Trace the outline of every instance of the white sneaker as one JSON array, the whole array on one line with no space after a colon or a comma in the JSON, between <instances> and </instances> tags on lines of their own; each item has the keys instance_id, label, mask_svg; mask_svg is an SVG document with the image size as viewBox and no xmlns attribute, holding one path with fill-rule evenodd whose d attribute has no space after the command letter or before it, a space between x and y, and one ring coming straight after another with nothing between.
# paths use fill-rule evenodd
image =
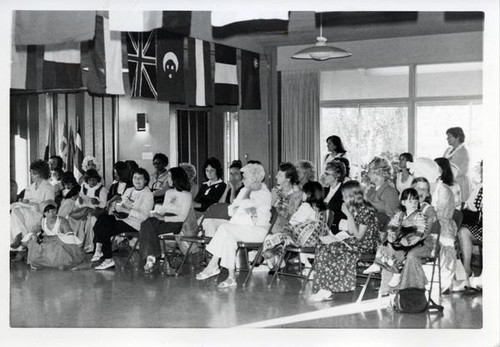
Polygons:
<instances>
[{"instance_id":1,"label":"white sneaker","mask_svg":"<svg viewBox=\"0 0 500 347\"><path fill-rule=\"evenodd\" d=\"M482 276L474 277L476 276L471 276L469 279L470 287L474 289L482 289Z\"/></svg>"},{"instance_id":2,"label":"white sneaker","mask_svg":"<svg viewBox=\"0 0 500 347\"><path fill-rule=\"evenodd\" d=\"M91 260L91 262L96 262L100 260L102 258L103 254L102 252L95 252Z\"/></svg>"},{"instance_id":3,"label":"white sneaker","mask_svg":"<svg viewBox=\"0 0 500 347\"><path fill-rule=\"evenodd\" d=\"M396 274L395 272L392 277L388 284L389 287L394 287L398 286L401 280L401 274Z\"/></svg>"},{"instance_id":4,"label":"white sneaker","mask_svg":"<svg viewBox=\"0 0 500 347\"><path fill-rule=\"evenodd\" d=\"M95 267L95 270L105 270L111 268L113 268L115 265L115 263L113 259L105 259L99 266Z\"/></svg>"},{"instance_id":5,"label":"white sneaker","mask_svg":"<svg viewBox=\"0 0 500 347\"><path fill-rule=\"evenodd\" d=\"M379 273L381 272L381 268L378 264L374 263L362 272L364 273L362 274L366 274Z\"/></svg>"}]
</instances>

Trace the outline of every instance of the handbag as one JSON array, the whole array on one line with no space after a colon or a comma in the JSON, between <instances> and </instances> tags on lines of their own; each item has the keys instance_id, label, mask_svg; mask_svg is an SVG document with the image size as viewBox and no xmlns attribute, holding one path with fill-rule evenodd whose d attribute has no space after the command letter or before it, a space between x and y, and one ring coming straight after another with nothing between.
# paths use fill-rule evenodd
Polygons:
<instances>
[{"instance_id":1,"label":"handbag","mask_svg":"<svg viewBox=\"0 0 500 347\"><path fill-rule=\"evenodd\" d=\"M425 294L425 289L417 288L405 288L397 291L394 298L393 307L395 311L403 313L419 313L424 312L427 308L428 303Z\"/></svg>"}]
</instances>

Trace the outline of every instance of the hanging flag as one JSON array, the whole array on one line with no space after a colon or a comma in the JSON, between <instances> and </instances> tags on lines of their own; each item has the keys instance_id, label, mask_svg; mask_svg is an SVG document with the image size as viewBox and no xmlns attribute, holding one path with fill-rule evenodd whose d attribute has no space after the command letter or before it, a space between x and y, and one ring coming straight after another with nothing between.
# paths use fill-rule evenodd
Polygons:
<instances>
[{"instance_id":1,"label":"hanging flag","mask_svg":"<svg viewBox=\"0 0 500 347\"><path fill-rule=\"evenodd\" d=\"M121 32L109 32L109 20L104 16L96 15L96 34L93 40L81 43L81 60L83 84L90 93L99 94L107 94L124 95L124 89L122 71L121 38Z\"/></svg>"},{"instance_id":2,"label":"hanging flag","mask_svg":"<svg viewBox=\"0 0 500 347\"><path fill-rule=\"evenodd\" d=\"M188 38L188 62L187 85L186 91L187 97L187 104L195 106L213 106L213 82L210 55L210 43L205 41L191 38Z\"/></svg>"},{"instance_id":3,"label":"hanging flag","mask_svg":"<svg viewBox=\"0 0 500 347\"><path fill-rule=\"evenodd\" d=\"M191 23L192 11L163 11L162 28L170 32L181 34L185 36L190 36Z\"/></svg>"},{"instance_id":4,"label":"hanging flag","mask_svg":"<svg viewBox=\"0 0 500 347\"><path fill-rule=\"evenodd\" d=\"M74 159L75 145L74 140L72 127L71 126L69 132L68 147L67 166L68 169L71 170L71 168L74 168ZM76 174L75 171L74 174Z\"/></svg>"},{"instance_id":5,"label":"hanging flag","mask_svg":"<svg viewBox=\"0 0 500 347\"><path fill-rule=\"evenodd\" d=\"M47 46L45 47L43 67L43 89L79 89L83 87L81 69L81 60L80 43L70 42L64 44Z\"/></svg>"},{"instance_id":6,"label":"hanging flag","mask_svg":"<svg viewBox=\"0 0 500 347\"><path fill-rule=\"evenodd\" d=\"M161 28L163 24L163 16L162 11L109 11L109 25L111 31L136 32L146 32L151 31L154 29Z\"/></svg>"},{"instance_id":7,"label":"hanging flag","mask_svg":"<svg viewBox=\"0 0 500 347\"><path fill-rule=\"evenodd\" d=\"M48 133L48 137L47 144L45 149L44 158L45 161L48 161L51 156L56 155L55 138L55 131L53 119L52 115L49 115Z\"/></svg>"},{"instance_id":8,"label":"hanging flag","mask_svg":"<svg viewBox=\"0 0 500 347\"><path fill-rule=\"evenodd\" d=\"M241 86L242 92L241 109L261 109L260 88L260 78L259 74L260 68L260 55L256 53L250 52L245 50L241 50Z\"/></svg>"},{"instance_id":9,"label":"hanging flag","mask_svg":"<svg viewBox=\"0 0 500 347\"><path fill-rule=\"evenodd\" d=\"M66 168L66 164L68 157L68 130L66 122L64 122L63 129L63 134L60 141L59 148L59 153L63 160L63 168ZM68 170L70 169L68 166Z\"/></svg>"},{"instance_id":10,"label":"hanging flag","mask_svg":"<svg viewBox=\"0 0 500 347\"><path fill-rule=\"evenodd\" d=\"M237 73L236 60L236 49L225 45L215 44L215 100L215 104L220 105L238 105L239 101L239 94Z\"/></svg>"},{"instance_id":11,"label":"hanging flag","mask_svg":"<svg viewBox=\"0 0 500 347\"><path fill-rule=\"evenodd\" d=\"M68 42L77 42L90 40L94 37L95 31L95 11L25 11L19 10L15 12L14 41L16 45L41 45L58 44Z\"/></svg>"},{"instance_id":12,"label":"hanging flag","mask_svg":"<svg viewBox=\"0 0 500 347\"><path fill-rule=\"evenodd\" d=\"M163 30L158 30L156 40L157 44L156 51L157 52L156 63L158 98L160 100L179 103L185 103L184 76L184 37L167 32Z\"/></svg>"},{"instance_id":13,"label":"hanging flag","mask_svg":"<svg viewBox=\"0 0 500 347\"><path fill-rule=\"evenodd\" d=\"M288 33L289 11L270 11L266 10L254 11L244 9L246 10L234 11L212 11L211 15L212 31L213 37L218 37L222 38L240 34L253 33L257 32L264 33Z\"/></svg>"},{"instance_id":14,"label":"hanging flag","mask_svg":"<svg viewBox=\"0 0 500 347\"><path fill-rule=\"evenodd\" d=\"M73 169L73 171L74 175L77 180L84 174L82 167L83 157L82 144L79 126L77 129L75 141L74 146Z\"/></svg>"},{"instance_id":15,"label":"hanging flag","mask_svg":"<svg viewBox=\"0 0 500 347\"><path fill-rule=\"evenodd\" d=\"M140 97L156 99L157 95L156 70L156 36L154 31L149 32L141 32L137 33L129 32L127 34L127 44L129 75L130 84L131 84L132 97Z\"/></svg>"},{"instance_id":16,"label":"hanging flag","mask_svg":"<svg viewBox=\"0 0 500 347\"><path fill-rule=\"evenodd\" d=\"M28 45L30 46L12 46L11 81L11 88L16 89L25 89L42 90L43 57L43 53L44 51L43 46Z\"/></svg>"}]
</instances>

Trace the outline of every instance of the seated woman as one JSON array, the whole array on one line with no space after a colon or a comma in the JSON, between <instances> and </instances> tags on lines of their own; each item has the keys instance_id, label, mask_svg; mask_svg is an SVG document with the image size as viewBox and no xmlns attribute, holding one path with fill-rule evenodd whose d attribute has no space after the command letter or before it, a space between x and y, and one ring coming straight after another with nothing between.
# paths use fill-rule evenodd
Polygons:
<instances>
[{"instance_id":1,"label":"seated woman","mask_svg":"<svg viewBox=\"0 0 500 347\"><path fill-rule=\"evenodd\" d=\"M234 160L229 167L230 171L229 175L230 175L226 190L221 198L219 202L231 204L234 200L243 187L241 170L242 166L242 162L239 160Z\"/></svg>"},{"instance_id":2,"label":"seated woman","mask_svg":"<svg viewBox=\"0 0 500 347\"><path fill-rule=\"evenodd\" d=\"M338 158L334 158L333 161L337 161L343 163L345 167L345 174L344 181L348 181L353 179L350 176L350 165L349 160L343 157L336 157Z\"/></svg>"},{"instance_id":3,"label":"seated woman","mask_svg":"<svg viewBox=\"0 0 500 347\"><path fill-rule=\"evenodd\" d=\"M114 180L109 188L107 198L109 204L118 199L114 197L120 197L124 193L126 189L133 186L132 181L131 168L125 162L121 161L117 161L113 166L113 174Z\"/></svg>"},{"instance_id":4,"label":"seated woman","mask_svg":"<svg viewBox=\"0 0 500 347\"><path fill-rule=\"evenodd\" d=\"M61 196L63 188L64 188L62 182L63 170L59 168L54 168L56 169L51 170L51 174L50 183L54 186L55 190L56 200L54 201L59 204L61 200Z\"/></svg>"},{"instance_id":5,"label":"seated woman","mask_svg":"<svg viewBox=\"0 0 500 347\"><path fill-rule=\"evenodd\" d=\"M445 292L452 287L456 269L456 256L455 241L457 234L457 226L453 219L455 207L455 198L451 187L454 183L453 173L448 159L444 158L436 158L435 162L439 165L440 175L437 182L435 190L432 195L434 199L432 203L435 208L440 226L440 250L441 272L441 291Z\"/></svg>"},{"instance_id":6,"label":"seated woman","mask_svg":"<svg viewBox=\"0 0 500 347\"><path fill-rule=\"evenodd\" d=\"M370 182L366 192L366 199L371 202L378 212L384 213L391 218L397 211L399 204L399 195L396 189L388 183L391 176L392 169L391 165L387 159L380 157L376 157L369 163L368 170L368 178Z\"/></svg>"},{"instance_id":7,"label":"seated woman","mask_svg":"<svg viewBox=\"0 0 500 347\"><path fill-rule=\"evenodd\" d=\"M223 182L223 169L220 161L216 158L212 157L212 158L207 159L203 166L203 171L208 181L202 184L198 193L194 200L194 209L198 212L205 212L209 206L219 201L226 188L226 183Z\"/></svg>"},{"instance_id":8,"label":"seated woman","mask_svg":"<svg viewBox=\"0 0 500 347\"><path fill-rule=\"evenodd\" d=\"M480 281L472 272L471 267L472 250L474 241L481 242L482 244L482 236L483 230L482 221L483 223L482 214L483 203L482 166L483 164L481 160L479 167L479 181L475 185L469 198L464 205L462 226L458 232L463 263L467 278L463 286L470 286L475 288Z\"/></svg>"},{"instance_id":9,"label":"seated woman","mask_svg":"<svg viewBox=\"0 0 500 347\"><path fill-rule=\"evenodd\" d=\"M343 201L342 196L342 185L343 185L346 173L345 166L342 162L335 160L326 164L326 168L323 176L323 180L325 184L324 194L325 198L324 201L327 205L328 210L334 215L330 227L333 233L335 234L339 232L340 221L347 219L342 210Z\"/></svg>"},{"instance_id":10,"label":"seated woman","mask_svg":"<svg viewBox=\"0 0 500 347\"><path fill-rule=\"evenodd\" d=\"M152 192L154 197L155 203L162 203L166 191L170 188L167 183L167 168L169 163L169 159L165 154L161 153L156 153L153 158L153 165L155 169L151 177L151 181L149 186Z\"/></svg>"},{"instance_id":11,"label":"seated woman","mask_svg":"<svg viewBox=\"0 0 500 347\"><path fill-rule=\"evenodd\" d=\"M298 185L301 190L303 186L306 182L312 181L316 181L316 170L314 165L311 161L305 160L299 160L295 165L297 170L299 183Z\"/></svg>"},{"instance_id":12,"label":"seated woman","mask_svg":"<svg viewBox=\"0 0 500 347\"><path fill-rule=\"evenodd\" d=\"M67 218L71 211L74 209L75 203L79 195L81 188L72 172L68 171L63 174L61 182L62 181L64 188L62 191L62 198L58 212L58 216L65 218Z\"/></svg>"},{"instance_id":13,"label":"seated woman","mask_svg":"<svg viewBox=\"0 0 500 347\"><path fill-rule=\"evenodd\" d=\"M93 228L97 219L97 215L101 213L108 213L105 210L107 203L107 190L102 184L100 175L98 173L95 169L88 169L84 175L84 182L82 185L80 193L75 203L75 207L68 217L68 221L72 229L76 234L78 238L82 241L82 245L84 252L89 253L94 251L94 233Z\"/></svg>"},{"instance_id":14,"label":"seated woman","mask_svg":"<svg viewBox=\"0 0 500 347\"><path fill-rule=\"evenodd\" d=\"M186 172L181 167L175 167L168 170L167 179L167 184L173 188L166 190L164 197L163 205L156 205L154 210L150 212L151 217L142 222L139 233L140 251L142 259L146 261L144 268L145 273L149 273L154 270L157 258L161 257L161 251L160 242L158 236L162 234L177 234L181 231L184 221L188 215L192 202L192 197L190 191L190 183Z\"/></svg>"},{"instance_id":15,"label":"seated woman","mask_svg":"<svg viewBox=\"0 0 500 347\"><path fill-rule=\"evenodd\" d=\"M42 268L50 268L67 269L72 268L80 264L84 259L84 255L81 249L81 241L75 236L66 219L57 216L56 209L56 202L49 200L41 203L41 208L44 216L41 223L41 231L30 235L28 246L28 253L27 262L34 270Z\"/></svg>"},{"instance_id":16,"label":"seated woman","mask_svg":"<svg viewBox=\"0 0 500 347\"><path fill-rule=\"evenodd\" d=\"M94 226L95 241L96 243L95 252L91 261L95 262L104 257L104 261L94 269L98 270L102 270L114 267L115 263L112 257L111 237L124 232L139 232L141 223L148 218L154 204L153 199L153 195L148 186L149 180L149 173L143 168L136 169L132 179L133 187L126 190L115 207L115 210L112 215L104 214L99 216Z\"/></svg>"},{"instance_id":17,"label":"seated woman","mask_svg":"<svg viewBox=\"0 0 500 347\"><path fill-rule=\"evenodd\" d=\"M271 212L271 193L267 187L262 181L265 176L264 167L258 164L248 164L240 170L243 172L243 182L245 186L235 200L229 207L230 222L220 226L211 241L207 247L207 251L213 255L212 259L204 270L196 275L196 279L203 280L220 274L219 261L221 266L228 269L229 274L227 279L219 284L218 288L227 288L236 286L236 282L234 278L235 261L238 241L253 242L262 242L266 234L270 224Z\"/></svg>"},{"instance_id":18,"label":"seated woman","mask_svg":"<svg viewBox=\"0 0 500 347\"><path fill-rule=\"evenodd\" d=\"M278 172L276 176L276 186L271 190L272 198L271 204L275 207L278 214L278 217L273 227L272 232L280 232L286 224L287 225L291 217L299 207L302 201L302 192L298 185L298 174L297 170L291 162L280 163Z\"/></svg>"},{"instance_id":19,"label":"seated woman","mask_svg":"<svg viewBox=\"0 0 500 347\"><path fill-rule=\"evenodd\" d=\"M395 287L399 285L401 277L401 270L405 261L407 252L415 247L419 247L424 242L426 227L426 220L424 215L420 209L418 192L412 188L408 188L403 191L401 195L401 205L399 210L390 221L387 228L387 239L378 247L375 262L362 273L366 274L380 272L382 266L382 283L386 283L390 277L389 287ZM384 290L381 294L386 294Z\"/></svg>"},{"instance_id":20,"label":"seated woman","mask_svg":"<svg viewBox=\"0 0 500 347\"><path fill-rule=\"evenodd\" d=\"M190 191L192 196L193 201L198 192L198 188L196 180L197 174L196 167L193 165L189 163L180 163L179 166L180 167L187 173L188 177L191 187Z\"/></svg>"},{"instance_id":21,"label":"seated woman","mask_svg":"<svg viewBox=\"0 0 500 347\"><path fill-rule=\"evenodd\" d=\"M400 194L403 190L411 187L414 176L410 172L407 163L413 162L413 154L405 152L399 155L399 163L397 169L399 170L396 175L396 180L395 184L397 189Z\"/></svg>"},{"instance_id":22,"label":"seated woman","mask_svg":"<svg viewBox=\"0 0 500 347\"><path fill-rule=\"evenodd\" d=\"M98 165L95 157L91 156L87 156L83 158L82 164L81 166L84 173L88 170L91 169L93 169L97 171L100 169ZM83 184L84 180L84 176L82 175L79 180L78 182L81 186Z\"/></svg>"},{"instance_id":23,"label":"seated woman","mask_svg":"<svg viewBox=\"0 0 500 347\"><path fill-rule=\"evenodd\" d=\"M340 239L335 237L325 238L316 247L315 259L316 263L316 274L313 281L313 294L308 300L315 302L331 300L334 292L344 292L354 290L356 285L356 265L361 253L373 252L377 246L375 241L378 237L378 219L376 209L367 201L363 197L363 189L359 181L350 181L343 184L342 189L344 203L341 209L347 218L349 238Z\"/></svg>"},{"instance_id":24,"label":"seated woman","mask_svg":"<svg viewBox=\"0 0 500 347\"><path fill-rule=\"evenodd\" d=\"M274 268L285 247L289 245L293 245L303 247L315 247L317 243L322 228L326 222L326 205L323 200L323 188L319 182L308 182L303 186L302 201L303 201L297 211L291 217L288 223L283 228L276 232L267 236L264 241L263 254L270 269Z\"/></svg>"},{"instance_id":25,"label":"seated woman","mask_svg":"<svg viewBox=\"0 0 500 347\"><path fill-rule=\"evenodd\" d=\"M33 183L26 188L23 200L11 204L11 221L10 225L11 239L11 248L14 250L21 250L23 249L20 243L21 239L29 232L39 230L43 212L40 208L40 202L47 200L55 200L55 188L49 183L50 171L47 162L41 160L37 160L31 163L30 168L31 179Z\"/></svg>"}]
</instances>

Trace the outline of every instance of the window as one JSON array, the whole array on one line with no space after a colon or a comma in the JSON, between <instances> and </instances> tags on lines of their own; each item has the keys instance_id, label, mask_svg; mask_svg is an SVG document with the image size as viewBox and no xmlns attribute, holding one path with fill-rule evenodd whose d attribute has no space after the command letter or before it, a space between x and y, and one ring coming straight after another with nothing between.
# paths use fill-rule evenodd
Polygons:
<instances>
[{"instance_id":1,"label":"window","mask_svg":"<svg viewBox=\"0 0 500 347\"><path fill-rule=\"evenodd\" d=\"M29 185L29 170L28 147L28 141L19 136L20 135L15 135L15 171L16 175L15 179L18 185L18 193L24 189Z\"/></svg>"}]
</instances>

